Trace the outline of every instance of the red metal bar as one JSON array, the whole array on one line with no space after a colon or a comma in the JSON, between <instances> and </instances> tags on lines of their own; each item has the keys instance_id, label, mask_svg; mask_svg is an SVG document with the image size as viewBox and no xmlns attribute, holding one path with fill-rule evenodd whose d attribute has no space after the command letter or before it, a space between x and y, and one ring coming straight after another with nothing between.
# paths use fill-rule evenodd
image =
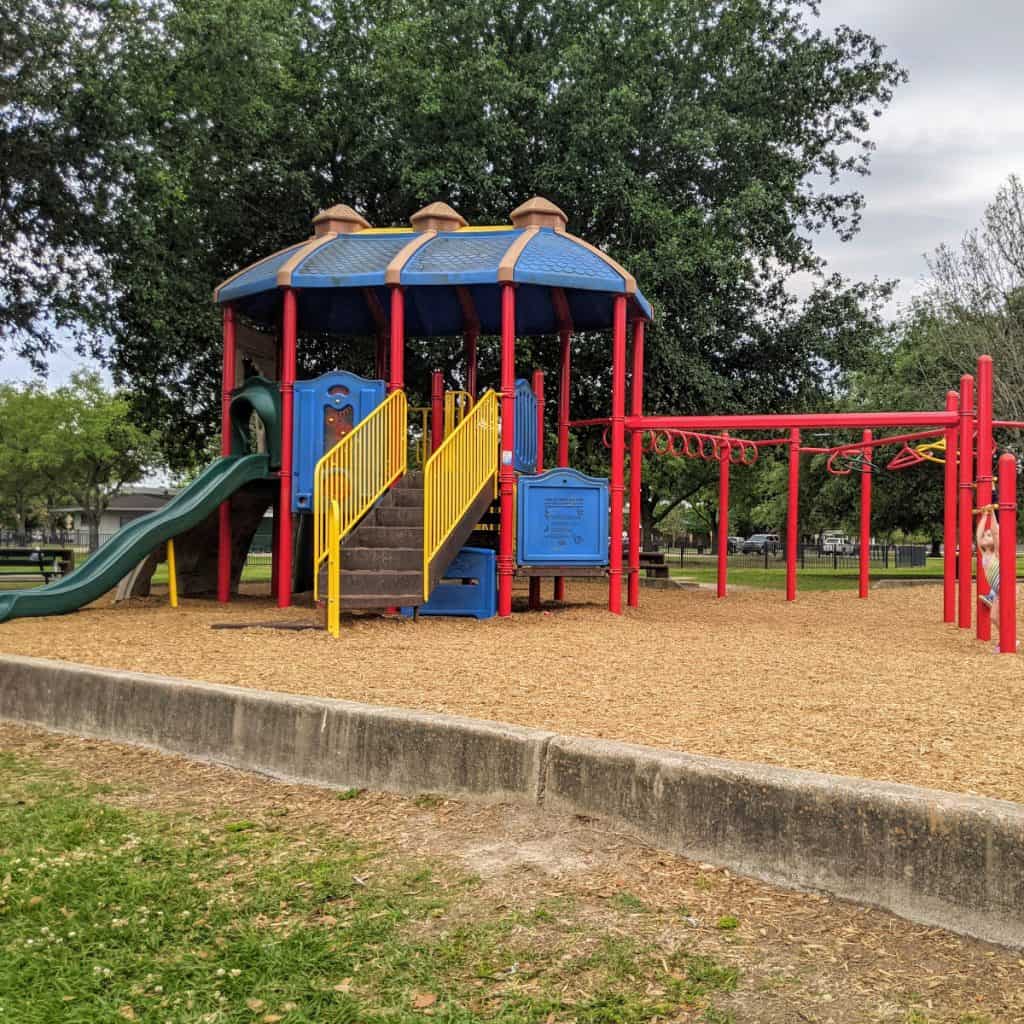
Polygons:
<instances>
[{"instance_id":1,"label":"red metal bar","mask_svg":"<svg viewBox=\"0 0 1024 1024\"><path fill-rule=\"evenodd\" d=\"M629 607L635 608L639 606L642 497L643 431L635 431L630 433L629 568L627 597ZM642 415L643 403L645 322L641 319L633 321L631 391L631 414Z\"/></svg>"},{"instance_id":2,"label":"red metal bar","mask_svg":"<svg viewBox=\"0 0 1024 1024\"><path fill-rule=\"evenodd\" d=\"M277 585L277 602L279 607L290 607L293 574L292 569L293 552L292 547L292 459L293 453L294 389L297 361L297 304L295 291L289 287L284 289L283 298L281 394L281 462L279 496L281 527L279 533L280 552Z\"/></svg>"},{"instance_id":3,"label":"red metal bar","mask_svg":"<svg viewBox=\"0 0 1024 1024\"><path fill-rule=\"evenodd\" d=\"M435 452L442 442L444 435L444 389L443 372L435 370L431 376L431 388L430 453Z\"/></svg>"},{"instance_id":4,"label":"red metal bar","mask_svg":"<svg viewBox=\"0 0 1024 1024\"><path fill-rule=\"evenodd\" d=\"M404 290L399 286L391 287L390 303L390 375L388 387L388 393L404 389Z\"/></svg>"},{"instance_id":5,"label":"red metal bar","mask_svg":"<svg viewBox=\"0 0 1024 1024\"><path fill-rule=\"evenodd\" d=\"M943 561L943 622L956 623L956 565L958 430L954 427L947 427L945 431L946 453L944 468ZM946 396L946 410L957 410L959 403L959 394L951 389Z\"/></svg>"},{"instance_id":6,"label":"red metal bar","mask_svg":"<svg viewBox=\"0 0 1024 1024\"><path fill-rule=\"evenodd\" d=\"M501 295L501 443L499 480L500 500L500 525L498 563L498 616L506 617L511 614L514 567L513 543L514 501L514 474L513 457L515 436L514 423L515 377L515 292L512 283L502 284Z\"/></svg>"},{"instance_id":7,"label":"red metal bar","mask_svg":"<svg viewBox=\"0 0 1024 1024\"><path fill-rule=\"evenodd\" d=\"M543 472L544 457L545 415L544 376L543 371L535 369L532 375L532 388L536 401L537 429L537 449L536 470L538 474ZM529 609L538 611L541 607L541 577L531 577L529 583Z\"/></svg>"},{"instance_id":8,"label":"red metal bar","mask_svg":"<svg viewBox=\"0 0 1024 1024\"><path fill-rule=\"evenodd\" d=\"M1000 570L999 593L999 649L1001 654L1015 654L1017 650L1016 627L1016 603L1017 467L1015 456L1005 452L998 461L999 517L999 558Z\"/></svg>"},{"instance_id":9,"label":"red metal bar","mask_svg":"<svg viewBox=\"0 0 1024 1024\"><path fill-rule=\"evenodd\" d=\"M972 580L973 437L974 381L972 375L963 375L961 379L960 394L958 447L959 451L958 495L958 571L959 581L958 604L958 625L965 630L971 626Z\"/></svg>"},{"instance_id":10,"label":"red metal bar","mask_svg":"<svg viewBox=\"0 0 1024 1024\"><path fill-rule=\"evenodd\" d=\"M977 366L977 411L976 508L991 504L993 495L993 430L992 426L993 412L993 366L991 356L980 355ZM988 642L991 638L991 608L979 600L977 606L976 638ZM989 588L980 551L978 551L976 574L978 596L988 593Z\"/></svg>"},{"instance_id":11,"label":"red metal bar","mask_svg":"<svg viewBox=\"0 0 1024 1024\"><path fill-rule=\"evenodd\" d=\"M998 420L993 420L993 427L997 428L1016 429L1020 430L1024 428L1024 421Z\"/></svg>"},{"instance_id":12,"label":"red metal bar","mask_svg":"<svg viewBox=\"0 0 1024 1024\"><path fill-rule=\"evenodd\" d=\"M226 456L231 455L231 395L236 383L236 332L233 306L229 304L223 308L223 359L222 366L221 455ZM232 533L231 520L231 500L227 498L218 508L218 557L217 598L220 603L230 602Z\"/></svg>"},{"instance_id":13,"label":"red metal bar","mask_svg":"<svg viewBox=\"0 0 1024 1024\"><path fill-rule=\"evenodd\" d=\"M790 430L790 440L788 474L787 529L786 540L786 601L796 601L796 573L797 551L799 534L798 529L799 478L800 468L800 430L794 427Z\"/></svg>"},{"instance_id":14,"label":"red metal bar","mask_svg":"<svg viewBox=\"0 0 1024 1024\"><path fill-rule=\"evenodd\" d=\"M727 587L728 559L730 459L728 455L729 445L726 439L725 443L725 455L719 461L718 545L717 570L717 598L726 597ZM728 435L724 433L723 437L727 439Z\"/></svg>"},{"instance_id":15,"label":"red metal bar","mask_svg":"<svg viewBox=\"0 0 1024 1024\"><path fill-rule=\"evenodd\" d=\"M478 345L479 329L467 331L464 336L464 345L466 368L466 390L471 395L473 402L476 402L478 386L477 382L478 368Z\"/></svg>"},{"instance_id":16,"label":"red metal bar","mask_svg":"<svg viewBox=\"0 0 1024 1024\"><path fill-rule=\"evenodd\" d=\"M659 416L626 417L625 429L673 429L706 431L817 429L855 429L903 426L912 427L945 426L957 420L951 413L940 412L775 414L759 415Z\"/></svg>"},{"instance_id":17,"label":"red metal bar","mask_svg":"<svg viewBox=\"0 0 1024 1024\"><path fill-rule=\"evenodd\" d=\"M572 332L570 328L564 328L559 332L560 340L560 366L558 412L557 465L561 467L569 467L569 430L571 363L571 342ZM554 600L565 601L565 577L554 577Z\"/></svg>"},{"instance_id":18,"label":"red metal bar","mask_svg":"<svg viewBox=\"0 0 1024 1024\"><path fill-rule=\"evenodd\" d=\"M859 597L865 599L869 596L869 582L872 486L872 473L869 461L861 467L860 545L859 560ZM871 450L872 432L865 429L862 437L865 459L869 458Z\"/></svg>"},{"instance_id":19,"label":"red metal bar","mask_svg":"<svg viewBox=\"0 0 1024 1024\"><path fill-rule=\"evenodd\" d=\"M614 300L613 317L611 441L610 524L609 589L609 610L615 614L622 614L622 538L624 491L626 340L627 300L625 296L616 296Z\"/></svg>"}]
</instances>

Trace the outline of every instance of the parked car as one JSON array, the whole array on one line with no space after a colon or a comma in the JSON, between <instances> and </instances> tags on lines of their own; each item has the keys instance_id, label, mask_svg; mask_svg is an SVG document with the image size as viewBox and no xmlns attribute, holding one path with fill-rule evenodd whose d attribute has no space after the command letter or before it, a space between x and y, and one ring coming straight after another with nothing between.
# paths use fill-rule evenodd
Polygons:
<instances>
[{"instance_id":1,"label":"parked car","mask_svg":"<svg viewBox=\"0 0 1024 1024\"><path fill-rule=\"evenodd\" d=\"M767 550L771 550L780 544L780 539L778 534L768 533L759 533L751 536L742 543L741 551L745 554L754 553L763 553Z\"/></svg>"},{"instance_id":2,"label":"parked car","mask_svg":"<svg viewBox=\"0 0 1024 1024\"><path fill-rule=\"evenodd\" d=\"M744 542L744 538L740 536L729 536L727 542L727 553L734 553L739 552Z\"/></svg>"},{"instance_id":3,"label":"parked car","mask_svg":"<svg viewBox=\"0 0 1024 1024\"><path fill-rule=\"evenodd\" d=\"M852 539L840 531L824 531L821 536L820 544L822 553L828 554L851 555L856 553L857 547Z\"/></svg>"}]
</instances>

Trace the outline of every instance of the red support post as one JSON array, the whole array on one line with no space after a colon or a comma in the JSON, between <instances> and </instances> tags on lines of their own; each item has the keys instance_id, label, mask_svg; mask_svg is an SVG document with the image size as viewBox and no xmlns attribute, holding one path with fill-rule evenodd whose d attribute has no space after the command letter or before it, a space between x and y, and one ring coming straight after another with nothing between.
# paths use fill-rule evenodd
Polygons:
<instances>
[{"instance_id":1,"label":"red support post","mask_svg":"<svg viewBox=\"0 0 1024 1024\"><path fill-rule=\"evenodd\" d=\"M727 434L723 434L724 442L722 446L719 461L718 543L717 562L717 598L726 597L727 587L728 561L729 509L730 466L730 446Z\"/></svg>"},{"instance_id":2,"label":"red support post","mask_svg":"<svg viewBox=\"0 0 1024 1024\"><path fill-rule=\"evenodd\" d=\"M404 293L401 286L392 286L390 297L390 359L388 393L404 389L404 345L405 339L404 316Z\"/></svg>"},{"instance_id":3,"label":"red support post","mask_svg":"<svg viewBox=\"0 0 1024 1024\"><path fill-rule=\"evenodd\" d=\"M872 430L864 430L862 436L865 447L863 452L864 460L861 469L860 545L859 560L859 598L866 599L869 595L869 581L872 489L871 454Z\"/></svg>"},{"instance_id":4,"label":"red support post","mask_svg":"<svg viewBox=\"0 0 1024 1024\"><path fill-rule=\"evenodd\" d=\"M958 526L958 573L959 581L958 604L958 626L963 629L970 629L972 613L972 576L973 492L974 380L971 375L963 375L961 379L959 417Z\"/></svg>"},{"instance_id":5,"label":"red support post","mask_svg":"<svg viewBox=\"0 0 1024 1024\"><path fill-rule=\"evenodd\" d=\"M992 503L993 493L993 368L991 356L983 355L978 358L977 371L977 442L976 465L976 506L981 507ZM978 599L977 606L976 638L988 642L991 638L991 609ZM976 580L978 596L989 592L980 550L977 554Z\"/></svg>"},{"instance_id":6,"label":"red support post","mask_svg":"<svg viewBox=\"0 0 1024 1024\"><path fill-rule=\"evenodd\" d=\"M1017 473L1016 459L1011 453L1004 453L998 461L999 521L999 555L1000 575L998 604L999 608L999 650L1001 654L1015 654L1017 650L1016 627L1016 605Z\"/></svg>"},{"instance_id":7,"label":"red support post","mask_svg":"<svg viewBox=\"0 0 1024 1024\"><path fill-rule=\"evenodd\" d=\"M435 370L431 376L431 384L430 453L435 452L442 442L444 437L444 387L443 372Z\"/></svg>"},{"instance_id":8,"label":"red support post","mask_svg":"<svg viewBox=\"0 0 1024 1024\"><path fill-rule=\"evenodd\" d=\"M799 476L800 470L800 430L794 427L790 429L789 444L787 521L786 546L786 601L794 601L796 597L796 572L798 537Z\"/></svg>"},{"instance_id":9,"label":"red support post","mask_svg":"<svg viewBox=\"0 0 1024 1024\"><path fill-rule=\"evenodd\" d=\"M294 387L297 363L297 304L295 291L289 287L284 289L283 297L281 395L281 461L279 495L279 509L281 524L279 531L279 559L277 583L277 602L279 607L287 607L291 605L293 544L292 514L292 475L294 400Z\"/></svg>"},{"instance_id":10,"label":"red support post","mask_svg":"<svg viewBox=\"0 0 1024 1024\"><path fill-rule=\"evenodd\" d=\"M221 455L226 456L231 455L231 395L236 383L236 333L233 307L229 304L223 308L223 361L222 366ZM218 557L217 598L220 603L230 602L232 533L231 522L231 502L230 498L220 504L218 514Z\"/></svg>"},{"instance_id":11,"label":"red support post","mask_svg":"<svg viewBox=\"0 0 1024 1024\"><path fill-rule=\"evenodd\" d=\"M571 329L564 328L559 332L560 340L560 364L557 449L557 466L562 467L569 467L569 433L571 362ZM565 577L554 577L554 601L565 601Z\"/></svg>"},{"instance_id":12,"label":"red support post","mask_svg":"<svg viewBox=\"0 0 1024 1024\"><path fill-rule=\"evenodd\" d=\"M630 436L630 489L628 605L632 608L639 607L640 555L642 542L641 531L642 499L642 472L643 458L642 445L643 431L631 431ZM640 318L633 322L631 388L631 414L638 416L642 415L643 402L645 322Z\"/></svg>"},{"instance_id":13,"label":"red support post","mask_svg":"<svg viewBox=\"0 0 1024 1024\"><path fill-rule=\"evenodd\" d=\"M464 347L466 367L466 389L475 404L477 396L478 344L479 330L468 330L464 336Z\"/></svg>"},{"instance_id":14,"label":"red support post","mask_svg":"<svg viewBox=\"0 0 1024 1024\"><path fill-rule=\"evenodd\" d=\"M622 559L623 549L622 538L624 491L625 439L625 385L627 301L625 295L615 296L613 312L612 377L611 425L610 430L611 452L609 584L609 610L615 614L622 614Z\"/></svg>"},{"instance_id":15,"label":"red support post","mask_svg":"<svg viewBox=\"0 0 1024 1024\"><path fill-rule=\"evenodd\" d=\"M500 423L501 435L499 481L500 503L500 527L498 561L498 615L505 618L511 614L514 567L513 538L515 487L513 458L515 437L514 420L515 388L515 342L516 330L514 285L508 282L501 287L501 414Z\"/></svg>"},{"instance_id":16,"label":"red support post","mask_svg":"<svg viewBox=\"0 0 1024 1024\"><path fill-rule=\"evenodd\" d=\"M543 371L534 369L532 376L532 388L536 400L537 416L537 453L536 470L538 474L543 472L544 458L545 415L544 376ZM529 583L529 609L538 611L541 607L541 577L531 577Z\"/></svg>"},{"instance_id":17,"label":"red support post","mask_svg":"<svg viewBox=\"0 0 1024 1024\"><path fill-rule=\"evenodd\" d=\"M956 427L947 427L944 434L946 447L944 471L943 563L943 623L956 624L956 566L958 431ZM946 410L955 412L959 405L959 394L951 389L946 395Z\"/></svg>"}]
</instances>

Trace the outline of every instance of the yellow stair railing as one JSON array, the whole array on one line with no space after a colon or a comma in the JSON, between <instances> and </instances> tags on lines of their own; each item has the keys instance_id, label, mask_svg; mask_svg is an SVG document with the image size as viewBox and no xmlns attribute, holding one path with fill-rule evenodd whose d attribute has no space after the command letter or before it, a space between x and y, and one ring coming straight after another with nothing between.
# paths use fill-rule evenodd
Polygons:
<instances>
[{"instance_id":1,"label":"yellow stair railing","mask_svg":"<svg viewBox=\"0 0 1024 1024\"><path fill-rule=\"evenodd\" d=\"M430 457L424 468L424 540L423 573L424 601L429 598L431 562L487 484L495 485L499 466L499 408L497 396L493 391L487 391Z\"/></svg>"},{"instance_id":2,"label":"yellow stair railing","mask_svg":"<svg viewBox=\"0 0 1024 1024\"><path fill-rule=\"evenodd\" d=\"M338 545L374 504L406 471L408 458L407 427L407 401L403 391L395 391L320 459L315 469L314 486L314 595L319 598L319 573L330 552L332 503L337 503L336 524Z\"/></svg>"},{"instance_id":3,"label":"yellow stair railing","mask_svg":"<svg viewBox=\"0 0 1024 1024\"><path fill-rule=\"evenodd\" d=\"M472 395L466 391L453 390L444 392L444 432L447 437L462 421L474 405Z\"/></svg>"}]
</instances>

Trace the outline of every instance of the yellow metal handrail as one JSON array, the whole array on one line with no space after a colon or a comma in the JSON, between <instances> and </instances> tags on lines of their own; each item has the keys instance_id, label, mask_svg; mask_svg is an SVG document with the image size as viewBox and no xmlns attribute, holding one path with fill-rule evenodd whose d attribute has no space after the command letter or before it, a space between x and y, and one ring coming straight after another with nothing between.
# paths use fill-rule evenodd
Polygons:
<instances>
[{"instance_id":1,"label":"yellow metal handrail","mask_svg":"<svg viewBox=\"0 0 1024 1024\"><path fill-rule=\"evenodd\" d=\"M413 407L409 409L410 422L409 426L412 448L412 463L414 467L422 468L429 456L431 407Z\"/></svg>"},{"instance_id":2,"label":"yellow metal handrail","mask_svg":"<svg viewBox=\"0 0 1024 1024\"><path fill-rule=\"evenodd\" d=\"M320 459L315 469L314 488L314 594L319 597L318 582L319 570L329 554L330 511L332 501L338 504L338 545L390 486L406 472L408 459L407 426L407 401L403 391L395 391Z\"/></svg>"},{"instance_id":3,"label":"yellow metal handrail","mask_svg":"<svg viewBox=\"0 0 1024 1024\"><path fill-rule=\"evenodd\" d=\"M424 600L429 599L431 562L487 483L493 486L497 478L499 463L499 409L497 395L492 391L487 391L457 427L448 434L444 441L430 457L424 468L424 543L423 576Z\"/></svg>"},{"instance_id":4,"label":"yellow metal handrail","mask_svg":"<svg viewBox=\"0 0 1024 1024\"><path fill-rule=\"evenodd\" d=\"M471 394L466 391L453 390L444 392L444 432L447 437L463 420L473 406L473 399Z\"/></svg>"}]
</instances>

